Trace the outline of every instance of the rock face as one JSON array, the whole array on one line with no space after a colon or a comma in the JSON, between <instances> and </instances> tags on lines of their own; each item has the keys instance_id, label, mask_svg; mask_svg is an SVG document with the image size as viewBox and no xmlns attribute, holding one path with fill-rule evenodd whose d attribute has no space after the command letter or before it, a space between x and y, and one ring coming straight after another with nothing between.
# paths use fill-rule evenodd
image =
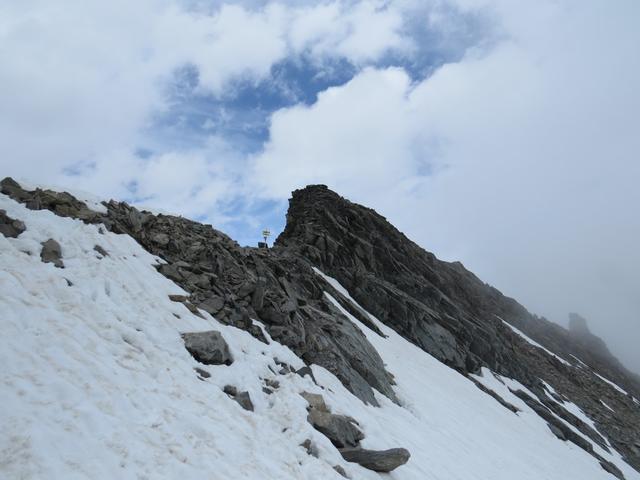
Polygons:
<instances>
[{"instance_id":1,"label":"rock face","mask_svg":"<svg viewBox=\"0 0 640 480\"><path fill-rule=\"evenodd\" d=\"M252 320L259 320L273 339L289 347L309 365L316 364L328 369L355 395L368 404L377 405L374 389L396 402L392 377L385 369L382 359L361 331L326 297L325 292L374 332L382 334L365 313L313 271L313 266L338 280L362 307L396 332L463 375L480 372L481 366L518 381L537 397L528 400L534 410L570 441L580 443L587 452L596 444L607 446L606 440L635 468L640 470L640 414L633 398L640 399L640 380L620 364L601 341L587 330L586 322L573 316L570 331L534 314L482 281L457 262L443 262L411 241L374 211L346 200L324 186L314 185L294 192L289 205L286 227L271 249L244 248L214 228L179 217L152 214L115 201L105 204L108 213L95 212L71 195L44 190L26 190L10 178L0 182L0 191L31 209L47 209L59 215L73 217L117 233L131 235L143 248L165 260L158 270L190 294L178 300L195 313L206 311L225 323L241 328L266 342L264 334ZM597 431L562 407L563 398L577 405L596 425ZM554 356L528 342L509 326L515 327L556 355ZM561 429L555 415L575 427L582 436ZM506 408L516 412L515 407L488 392ZM300 374L312 373L307 366ZM609 411L600 400L613 408Z\"/></svg>"},{"instance_id":2,"label":"rock face","mask_svg":"<svg viewBox=\"0 0 640 480\"><path fill-rule=\"evenodd\" d=\"M12 218L7 215L5 210L0 210L0 234L1 234L8 238L16 238L22 233L26 230L26 228L23 222Z\"/></svg>"},{"instance_id":3,"label":"rock face","mask_svg":"<svg viewBox=\"0 0 640 480\"><path fill-rule=\"evenodd\" d=\"M216 331L207 331L205 332L183 333L182 337L185 343L185 347L194 358L194 359L203 364L210 365L230 365L234 362L226 342L220 333Z\"/></svg>"},{"instance_id":4,"label":"rock face","mask_svg":"<svg viewBox=\"0 0 640 480\"><path fill-rule=\"evenodd\" d=\"M379 472L389 472L406 463L410 457L410 453L405 449L401 448L397 448L381 451L368 450L355 448L347 448L339 450L345 461L357 463L368 469Z\"/></svg>"},{"instance_id":5,"label":"rock face","mask_svg":"<svg viewBox=\"0 0 640 480\"><path fill-rule=\"evenodd\" d=\"M42 243L41 260L45 263L53 263L55 267L64 268L64 265L62 261L62 252L61 247L58 242L53 239L49 239Z\"/></svg>"}]
</instances>

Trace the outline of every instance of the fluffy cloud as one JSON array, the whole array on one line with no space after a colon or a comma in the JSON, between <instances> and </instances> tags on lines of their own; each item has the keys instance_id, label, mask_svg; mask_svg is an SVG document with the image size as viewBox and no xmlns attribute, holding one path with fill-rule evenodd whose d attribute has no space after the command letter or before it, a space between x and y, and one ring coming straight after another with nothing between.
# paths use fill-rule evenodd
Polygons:
<instances>
[{"instance_id":1,"label":"fluffy cloud","mask_svg":"<svg viewBox=\"0 0 640 480\"><path fill-rule=\"evenodd\" d=\"M406 97L410 84L407 74L400 69L370 70L365 71L342 87L331 88L319 95L318 101L310 107L298 106L277 112L271 119L270 140L263 151L255 160L253 177L263 192L275 197L286 197L293 187L316 182L330 183L338 191L367 191L373 196L378 191L414 174L414 160L412 140L416 130L411 121L410 104Z\"/></svg>"},{"instance_id":2,"label":"fluffy cloud","mask_svg":"<svg viewBox=\"0 0 640 480\"><path fill-rule=\"evenodd\" d=\"M397 12L376 1L348 2L337 1L296 5L275 3L262 6L224 4L214 8L188 8L190 2L142 0L133 3L122 0L49 2L34 0L27 2L9 2L0 7L0 95L0 165L5 173L48 182L85 182L99 172L113 179L120 174L120 186L129 183L144 163L131 156L137 145L144 144L151 119L168 108L167 88L174 73L183 66L191 66L198 71L199 89L218 96L228 95L236 79L260 80L267 77L272 66L286 57L311 54L320 63L324 57L339 57L354 62L376 59L390 49L408 48L409 42L399 37L400 20ZM192 167L189 150L183 159L176 151L172 161L162 164L174 172ZM121 169L122 159L128 157L130 168ZM67 176L70 170L84 175ZM208 161L221 162L219 157Z\"/></svg>"}]
</instances>

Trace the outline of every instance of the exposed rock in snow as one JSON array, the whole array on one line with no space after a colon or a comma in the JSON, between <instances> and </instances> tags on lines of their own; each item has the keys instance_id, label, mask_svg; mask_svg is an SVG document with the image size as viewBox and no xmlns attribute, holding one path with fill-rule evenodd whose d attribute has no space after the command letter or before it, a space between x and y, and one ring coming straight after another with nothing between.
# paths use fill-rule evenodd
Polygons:
<instances>
[{"instance_id":1,"label":"exposed rock in snow","mask_svg":"<svg viewBox=\"0 0 640 480\"><path fill-rule=\"evenodd\" d=\"M353 447L357 446L364 436L360 430L352 423L352 419L343 415L337 415L314 408L310 408L308 420L313 426L317 430L329 438L334 445L339 448L346 447Z\"/></svg>"},{"instance_id":2,"label":"exposed rock in snow","mask_svg":"<svg viewBox=\"0 0 640 480\"><path fill-rule=\"evenodd\" d=\"M55 267L64 268L64 264L62 260L62 252L60 244L56 240L52 239L48 239L40 245L42 246L40 255L42 262L47 263L53 263Z\"/></svg>"},{"instance_id":3,"label":"exposed rock in snow","mask_svg":"<svg viewBox=\"0 0 640 480\"><path fill-rule=\"evenodd\" d=\"M244 391L236 394L233 398L242 408L248 411L254 411L254 406L249 393L250 392Z\"/></svg>"},{"instance_id":4,"label":"exposed rock in snow","mask_svg":"<svg viewBox=\"0 0 640 480\"><path fill-rule=\"evenodd\" d=\"M26 228L23 222L19 221L21 220L14 219L6 215L6 211L0 209L0 233L8 238L17 238L20 234L24 232Z\"/></svg>"},{"instance_id":5,"label":"exposed rock in snow","mask_svg":"<svg viewBox=\"0 0 640 480\"><path fill-rule=\"evenodd\" d=\"M233 359L228 346L221 334L217 331L206 331L204 332L199 332L183 333L182 336L186 348L197 361L206 365L229 365L233 363Z\"/></svg>"},{"instance_id":6,"label":"exposed rock in snow","mask_svg":"<svg viewBox=\"0 0 640 480\"><path fill-rule=\"evenodd\" d=\"M396 448L380 451L368 450L357 448L344 448L339 451L347 462L355 462L368 469L379 472L389 472L408 462L410 454L406 449L400 448Z\"/></svg>"}]
</instances>

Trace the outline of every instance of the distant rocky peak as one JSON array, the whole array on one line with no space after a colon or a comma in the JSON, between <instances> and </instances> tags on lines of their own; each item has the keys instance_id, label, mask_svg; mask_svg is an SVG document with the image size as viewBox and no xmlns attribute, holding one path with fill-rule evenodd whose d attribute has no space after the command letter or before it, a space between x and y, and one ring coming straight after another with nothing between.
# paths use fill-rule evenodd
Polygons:
<instances>
[{"instance_id":1,"label":"distant rocky peak","mask_svg":"<svg viewBox=\"0 0 640 480\"><path fill-rule=\"evenodd\" d=\"M575 335L592 335L588 327L587 320L583 317L577 313L571 312L569 315L569 328L571 333Z\"/></svg>"}]
</instances>

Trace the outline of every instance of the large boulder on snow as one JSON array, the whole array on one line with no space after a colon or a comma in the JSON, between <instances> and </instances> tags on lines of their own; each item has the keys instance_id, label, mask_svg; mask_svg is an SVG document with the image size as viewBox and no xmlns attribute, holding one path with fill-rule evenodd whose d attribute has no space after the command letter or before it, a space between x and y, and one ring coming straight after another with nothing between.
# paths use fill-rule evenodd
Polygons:
<instances>
[{"instance_id":1,"label":"large boulder on snow","mask_svg":"<svg viewBox=\"0 0 640 480\"><path fill-rule=\"evenodd\" d=\"M198 362L209 365L230 365L234 362L226 342L219 331L206 331L204 332L197 332L183 333L182 336L186 348L189 352Z\"/></svg>"},{"instance_id":2,"label":"large boulder on snow","mask_svg":"<svg viewBox=\"0 0 640 480\"><path fill-rule=\"evenodd\" d=\"M358 448L345 448L340 450L341 454L346 461L360 464L362 467L378 472L389 472L406 463L410 457L410 452L403 448L395 448L382 451L367 450Z\"/></svg>"},{"instance_id":3,"label":"large boulder on snow","mask_svg":"<svg viewBox=\"0 0 640 480\"><path fill-rule=\"evenodd\" d=\"M11 238L15 238L17 237L26 230L26 228L23 222L12 218L7 215L5 210L0 210L0 233L6 237Z\"/></svg>"},{"instance_id":4,"label":"large boulder on snow","mask_svg":"<svg viewBox=\"0 0 640 480\"><path fill-rule=\"evenodd\" d=\"M55 267L64 268L64 265L62 261L62 252L61 247L59 243L53 239L49 239L42 243L42 249L40 254L42 262L47 263L53 263Z\"/></svg>"},{"instance_id":5,"label":"large boulder on snow","mask_svg":"<svg viewBox=\"0 0 640 480\"><path fill-rule=\"evenodd\" d=\"M333 414L317 409L313 408L309 410L308 420L314 428L324 434L338 448L357 446L364 436L360 430L352 423L354 420L346 416Z\"/></svg>"}]
</instances>

